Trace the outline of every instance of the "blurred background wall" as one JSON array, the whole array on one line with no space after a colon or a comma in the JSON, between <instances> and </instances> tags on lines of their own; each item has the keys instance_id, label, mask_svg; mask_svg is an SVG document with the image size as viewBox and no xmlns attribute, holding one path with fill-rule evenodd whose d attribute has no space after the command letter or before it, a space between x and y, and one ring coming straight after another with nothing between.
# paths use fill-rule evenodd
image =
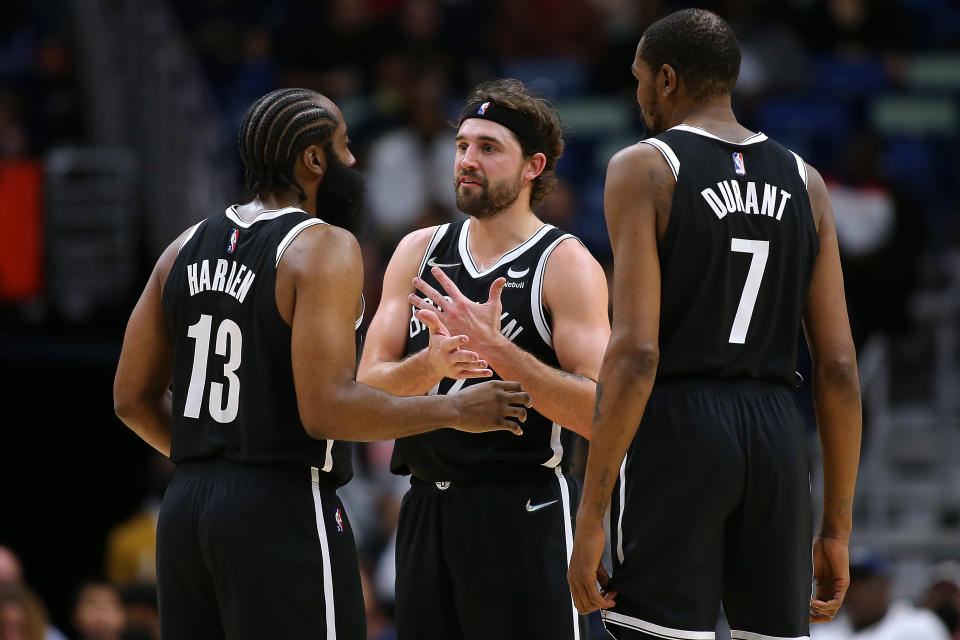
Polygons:
<instances>
[{"instance_id":1,"label":"blurred background wall","mask_svg":"<svg viewBox=\"0 0 960 640\"><path fill-rule=\"evenodd\" d=\"M129 621L150 598L152 522L169 468L114 418L110 390L126 319L160 251L184 228L245 198L235 140L242 113L253 100L276 87L304 86L326 93L342 107L360 167L368 176L372 217L363 238L368 309L376 309L383 269L399 238L410 229L457 219L452 196L453 131L449 124L472 85L494 76L517 77L557 105L567 132L567 151L557 167L561 184L536 212L545 220L577 234L612 272L601 201L606 163L614 151L645 136L629 68L644 27L685 3L654 0L5 0L0 8L0 513L0 542L18 555L24 579L39 596L56 626L80 637L74 609L79 587L94 579L113 583ZM891 562L894 594L915 601L944 569L941 561L960 558L960 392L957 334L960 325L960 161L960 5L951 0L725 0L700 2L729 20L742 43L743 63L733 105L742 122L795 150L824 174L833 198L864 394L865 436L853 543L883 554ZM391 637L392 533L404 482L386 472L390 442L357 447L357 478L343 491L357 529L367 582L371 637ZM798 390L797 401L810 416L810 386ZM798 340L801 369L809 367L806 347Z\"/></svg>"}]
</instances>

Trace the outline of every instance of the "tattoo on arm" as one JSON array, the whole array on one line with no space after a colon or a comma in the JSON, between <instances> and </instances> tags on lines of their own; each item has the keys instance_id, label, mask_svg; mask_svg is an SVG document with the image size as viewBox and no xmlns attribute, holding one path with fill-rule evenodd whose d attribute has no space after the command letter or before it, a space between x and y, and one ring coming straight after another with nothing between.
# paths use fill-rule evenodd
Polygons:
<instances>
[{"instance_id":1,"label":"tattoo on arm","mask_svg":"<svg viewBox=\"0 0 960 640\"><path fill-rule=\"evenodd\" d=\"M609 484L610 480L611 472L609 467L605 467L602 472L599 481L601 488L607 488Z\"/></svg>"},{"instance_id":2,"label":"tattoo on arm","mask_svg":"<svg viewBox=\"0 0 960 640\"><path fill-rule=\"evenodd\" d=\"M601 417L602 419L602 414L600 410L600 403L602 398L603 392L603 386L601 382L597 382L596 389L595 412L594 411L593 422L596 423Z\"/></svg>"},{"instance_id":3,"label":"tattoo on arm","mask_svg":"<svg viewBox=\"0 0 960 640\"><path fill-rule=\"evenodd\" d=\"M575 379L579 381L585 381L589 379L585 376L568 372L567 371L559 370L559 376L569 378Z\"/></svg>"},{"instance_id":4,"label":"tattoo on arm","mask_svg":"<svg viewBox=\"0 0 960 640\"><path fill-rule=\"evenodd\" d=\"M849 496L840 500L837 509L837 515L844 516L848 514L852 511L853 496Z\"/></svg>"}]
</instances>

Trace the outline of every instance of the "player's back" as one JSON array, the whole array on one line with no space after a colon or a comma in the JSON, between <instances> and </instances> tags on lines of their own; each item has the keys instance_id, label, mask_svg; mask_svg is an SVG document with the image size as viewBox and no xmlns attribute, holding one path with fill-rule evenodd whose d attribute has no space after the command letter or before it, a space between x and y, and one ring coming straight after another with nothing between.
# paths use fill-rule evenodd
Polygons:
<instances>
[{"instance_id":1,"label":"player's back","mask_svg":"<svg viewBox=\"0 0 960 640\"><path fill-rule=\"evenodd\" d=\"M339 485L352 476L349 444L310 438L300 420L291 363L291 328L281 316L276 303L276 275L284 251L303 229L323 222L294 207L262 212L251 222L243 221L232 207L199 223L188 232L164 286L163 306L167 330L174 344L173 423L171 458L174 462L220 457L242 463L263 464L309 464L331 475Z\"/></svg>"},{"instance_id":2,"label":"player's back","mask_svg":"<svg viewBox=\"0 0 960 640\"><path fill-rule=\"evenodd\" d=\"M667 226L659 247L662 279L658 379L700 376L763 379L795 385L798 379L795 369L799 331L819 244L806 187L806 168L800 157L759 133L739 143L727 142L697 127L680 125L645 141L659 149L675 174L676 184Z\"/></svg>"}]
</instances>

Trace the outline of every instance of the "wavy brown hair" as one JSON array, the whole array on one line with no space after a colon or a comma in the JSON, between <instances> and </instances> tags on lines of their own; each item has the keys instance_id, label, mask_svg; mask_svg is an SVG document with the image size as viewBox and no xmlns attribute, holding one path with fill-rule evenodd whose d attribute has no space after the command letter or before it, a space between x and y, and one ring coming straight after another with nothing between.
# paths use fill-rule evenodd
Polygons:
<instances>
[{"instance_id":1,"label":"wavy brown hair","mask_svg":"<svg viewBox=\"0 0 960 640\"><path fill-rule=\"evenodd\" d=\"M546 161L545 168L538 177L533 180L530 202L532 207L538 205L557 183L555 168L564 150L564 143L559 115L547 100L530 94L523 83L514 79L495 79L481 84L473 89L464 104L469 105L479 102L491 101L498 105L517 111L529 119L536 126L546 143ZM518 138L524 156L531 156L536 152ZM463 122L462 115L457 126Z\"/></svg>"}]
</instances>

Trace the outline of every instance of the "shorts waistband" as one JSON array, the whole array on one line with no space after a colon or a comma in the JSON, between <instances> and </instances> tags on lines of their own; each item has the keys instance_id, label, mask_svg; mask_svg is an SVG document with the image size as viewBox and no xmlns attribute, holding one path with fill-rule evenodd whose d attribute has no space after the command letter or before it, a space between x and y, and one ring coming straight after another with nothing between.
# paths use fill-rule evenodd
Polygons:
<instances>
[{"instance_id":1,"label":"shorts waistband","mask_svg":"<svg viewBox=\"0 0 960 640\"><path fill-rule=\"evenodd\" d=\"M454 485L470 485L468 486L522 484L527 482L557 477L557 468L544 467L536 469L526 473L501 475L493 473L487 476L460 478L449 480L430 480L421 478L414 475L410 476L412 486L422 487L427 486L434 486L442 490ZM567 472L561 469L562 474Z\"/></svg>"},{"instance_id":2,"label":"shorts waistband","mask_svg":"<svg viewBox=\"0 0 960 640\"><path fill-rule=\"evenodd\" d=\"M242 474L256 476L288 479L301 484L306 480L315 482L322 487L337 488L337 483L330 474L319 470L319 467L305 463L299 464L254 464L240 462L226 458L214 458L194 459L177 462L174 473L189 477L199 477L207 475L234 474Z\"/></svg>"},{"instance_id":3,"label":"shorts waistband","mask_svg":"<svg viewBox=\"0 0 960 640\"><path fill-rule=\"evenodd\" d=\"M674 391L705 390L744 392L752 391L773 392L791 392L793 388L782 382L778 381L750 378L719 378L700 376L693 376L663 379L657 379L654 384L654 390Z\"/></svg>"}]
</instances>

